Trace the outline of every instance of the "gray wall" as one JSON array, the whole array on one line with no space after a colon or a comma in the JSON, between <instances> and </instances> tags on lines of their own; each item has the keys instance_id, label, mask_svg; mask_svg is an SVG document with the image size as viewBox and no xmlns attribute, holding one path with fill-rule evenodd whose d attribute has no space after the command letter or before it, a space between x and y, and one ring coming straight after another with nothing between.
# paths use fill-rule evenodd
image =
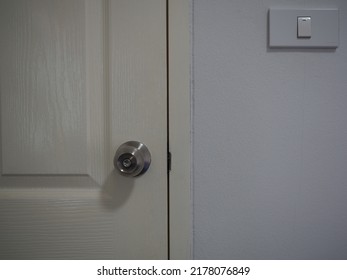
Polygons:
<instances>
[{"instance_id":1,"label":"gray wall","mask_svg":"<svg viewBox=\"0 0 347 280\"><path fill-rule=\"evenodd\" d=\"M193 139L194 259L347 259L347 1L343 0L286 0L194 0L192 13L193 27L193 79L192 83ZM270 6L285 7L340 7L340 46L336 51L320 50L267 50L267 11Z\"/></svg>"}]
</instances>

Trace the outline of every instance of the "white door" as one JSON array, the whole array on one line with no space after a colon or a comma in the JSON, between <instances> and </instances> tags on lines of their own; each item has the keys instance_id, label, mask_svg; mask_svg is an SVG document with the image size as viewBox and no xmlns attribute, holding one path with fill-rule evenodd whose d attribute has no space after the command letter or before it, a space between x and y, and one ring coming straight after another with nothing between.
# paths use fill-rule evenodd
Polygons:
<instances>
[{"instance_id":1,"label":"white door","mask_svg":"<svg viewBox=\"0 0 347 280\"><path fill-rule=\"evenodd\" d=\"M167 135L166 36L166 0L0 0L0 9L1 170L0 187L0 259L164 259L168 257L167 206ZM147 145L152 157L151 166L145 174L134 178L121 176L113 165L113 158L118 147L128 140L140 141Z\"/></svg>"}]
</instances>

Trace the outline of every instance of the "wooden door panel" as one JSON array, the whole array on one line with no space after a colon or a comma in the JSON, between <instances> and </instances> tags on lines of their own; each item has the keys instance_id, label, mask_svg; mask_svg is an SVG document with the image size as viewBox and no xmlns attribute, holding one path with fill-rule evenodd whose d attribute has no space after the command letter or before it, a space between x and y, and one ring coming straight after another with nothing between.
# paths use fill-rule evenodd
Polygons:
<instances>
[{"instance_id":1,"label":"wooden door panel","mask_svg":"<svg viewBox=\"0 0 347 280\"><path fill-rule=\"evenodd\" d=\"M1 133L0 222L0 258L49 259L79 258L84 259L167 259L167 193L166 50L166 0L139 1L130 0L9 0L0 3L0 30L1 34L0 55ZM152 153L152 164L147 173L140 178L125 178L113 169L113 157L118 146L129 140L143 141Z\"/></svg>"},{"instance_id":2,"label":"wooden door panel","mask_svg":"<svg viewBox=\"0 0 347 280\"><path fill-rule=\"evenodd\" d=\"M84 1L80 0L76 1L48 1L44 0L36 1L19 0L15 1L2 1L1 14L1 109L2 161L2 174L86 174L87 147L86 132L85 57L85 23Z\"/></svg>"}]
</instances>

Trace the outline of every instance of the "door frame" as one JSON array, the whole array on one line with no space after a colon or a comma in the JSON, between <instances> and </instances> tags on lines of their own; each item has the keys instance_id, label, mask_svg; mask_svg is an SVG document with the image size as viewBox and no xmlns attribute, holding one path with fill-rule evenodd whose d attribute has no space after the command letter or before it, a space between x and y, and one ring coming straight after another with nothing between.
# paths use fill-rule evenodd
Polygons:
<instances>
[{"instance_id":1,"label":"door frame","mask_svg":"<svg viewBox=\"0 0 347 280\"><path fill-rule=\"evenodd\" d=\"M190 24L190 16L191 0L167 0L167 60L168 66L167 70L168 74L167 80L168 86L168 145L171 156L171 170L169 173L169 188L168 192L169 214L169 259L192 259L192 204L191 181L191 114L190 105L191 101L190 92L190 69L191 65Z\"/></svg>"}]
</instances>

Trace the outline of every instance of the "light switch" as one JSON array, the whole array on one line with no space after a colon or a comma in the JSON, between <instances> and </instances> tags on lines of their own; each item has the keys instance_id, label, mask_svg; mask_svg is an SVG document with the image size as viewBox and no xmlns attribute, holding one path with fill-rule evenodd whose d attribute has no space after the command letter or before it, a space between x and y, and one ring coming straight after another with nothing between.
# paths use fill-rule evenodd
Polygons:
<instances>
[{"instance_id":1,"label":"light switch","mask_svg":"<svg viewBox=\"0 0 347 280\"><path fill-rule=\"evenodd\" d=\"M269 48L337 48L339 44L339 10L336 8L322 8L302 9L280 8L270 8L269 13Z\"/></svg>"},{"instance_id":2,"label":"light switch","mask_svg":"<svg viewBox=\"0 0 347 280\"><path fill-rule=\"evenodd\" d=\"M308 16L302 17L301 16L297 18L297 37L299 38L303 38L307 39L311 38L311 17Z\"/></svg>"}]
</instances>

